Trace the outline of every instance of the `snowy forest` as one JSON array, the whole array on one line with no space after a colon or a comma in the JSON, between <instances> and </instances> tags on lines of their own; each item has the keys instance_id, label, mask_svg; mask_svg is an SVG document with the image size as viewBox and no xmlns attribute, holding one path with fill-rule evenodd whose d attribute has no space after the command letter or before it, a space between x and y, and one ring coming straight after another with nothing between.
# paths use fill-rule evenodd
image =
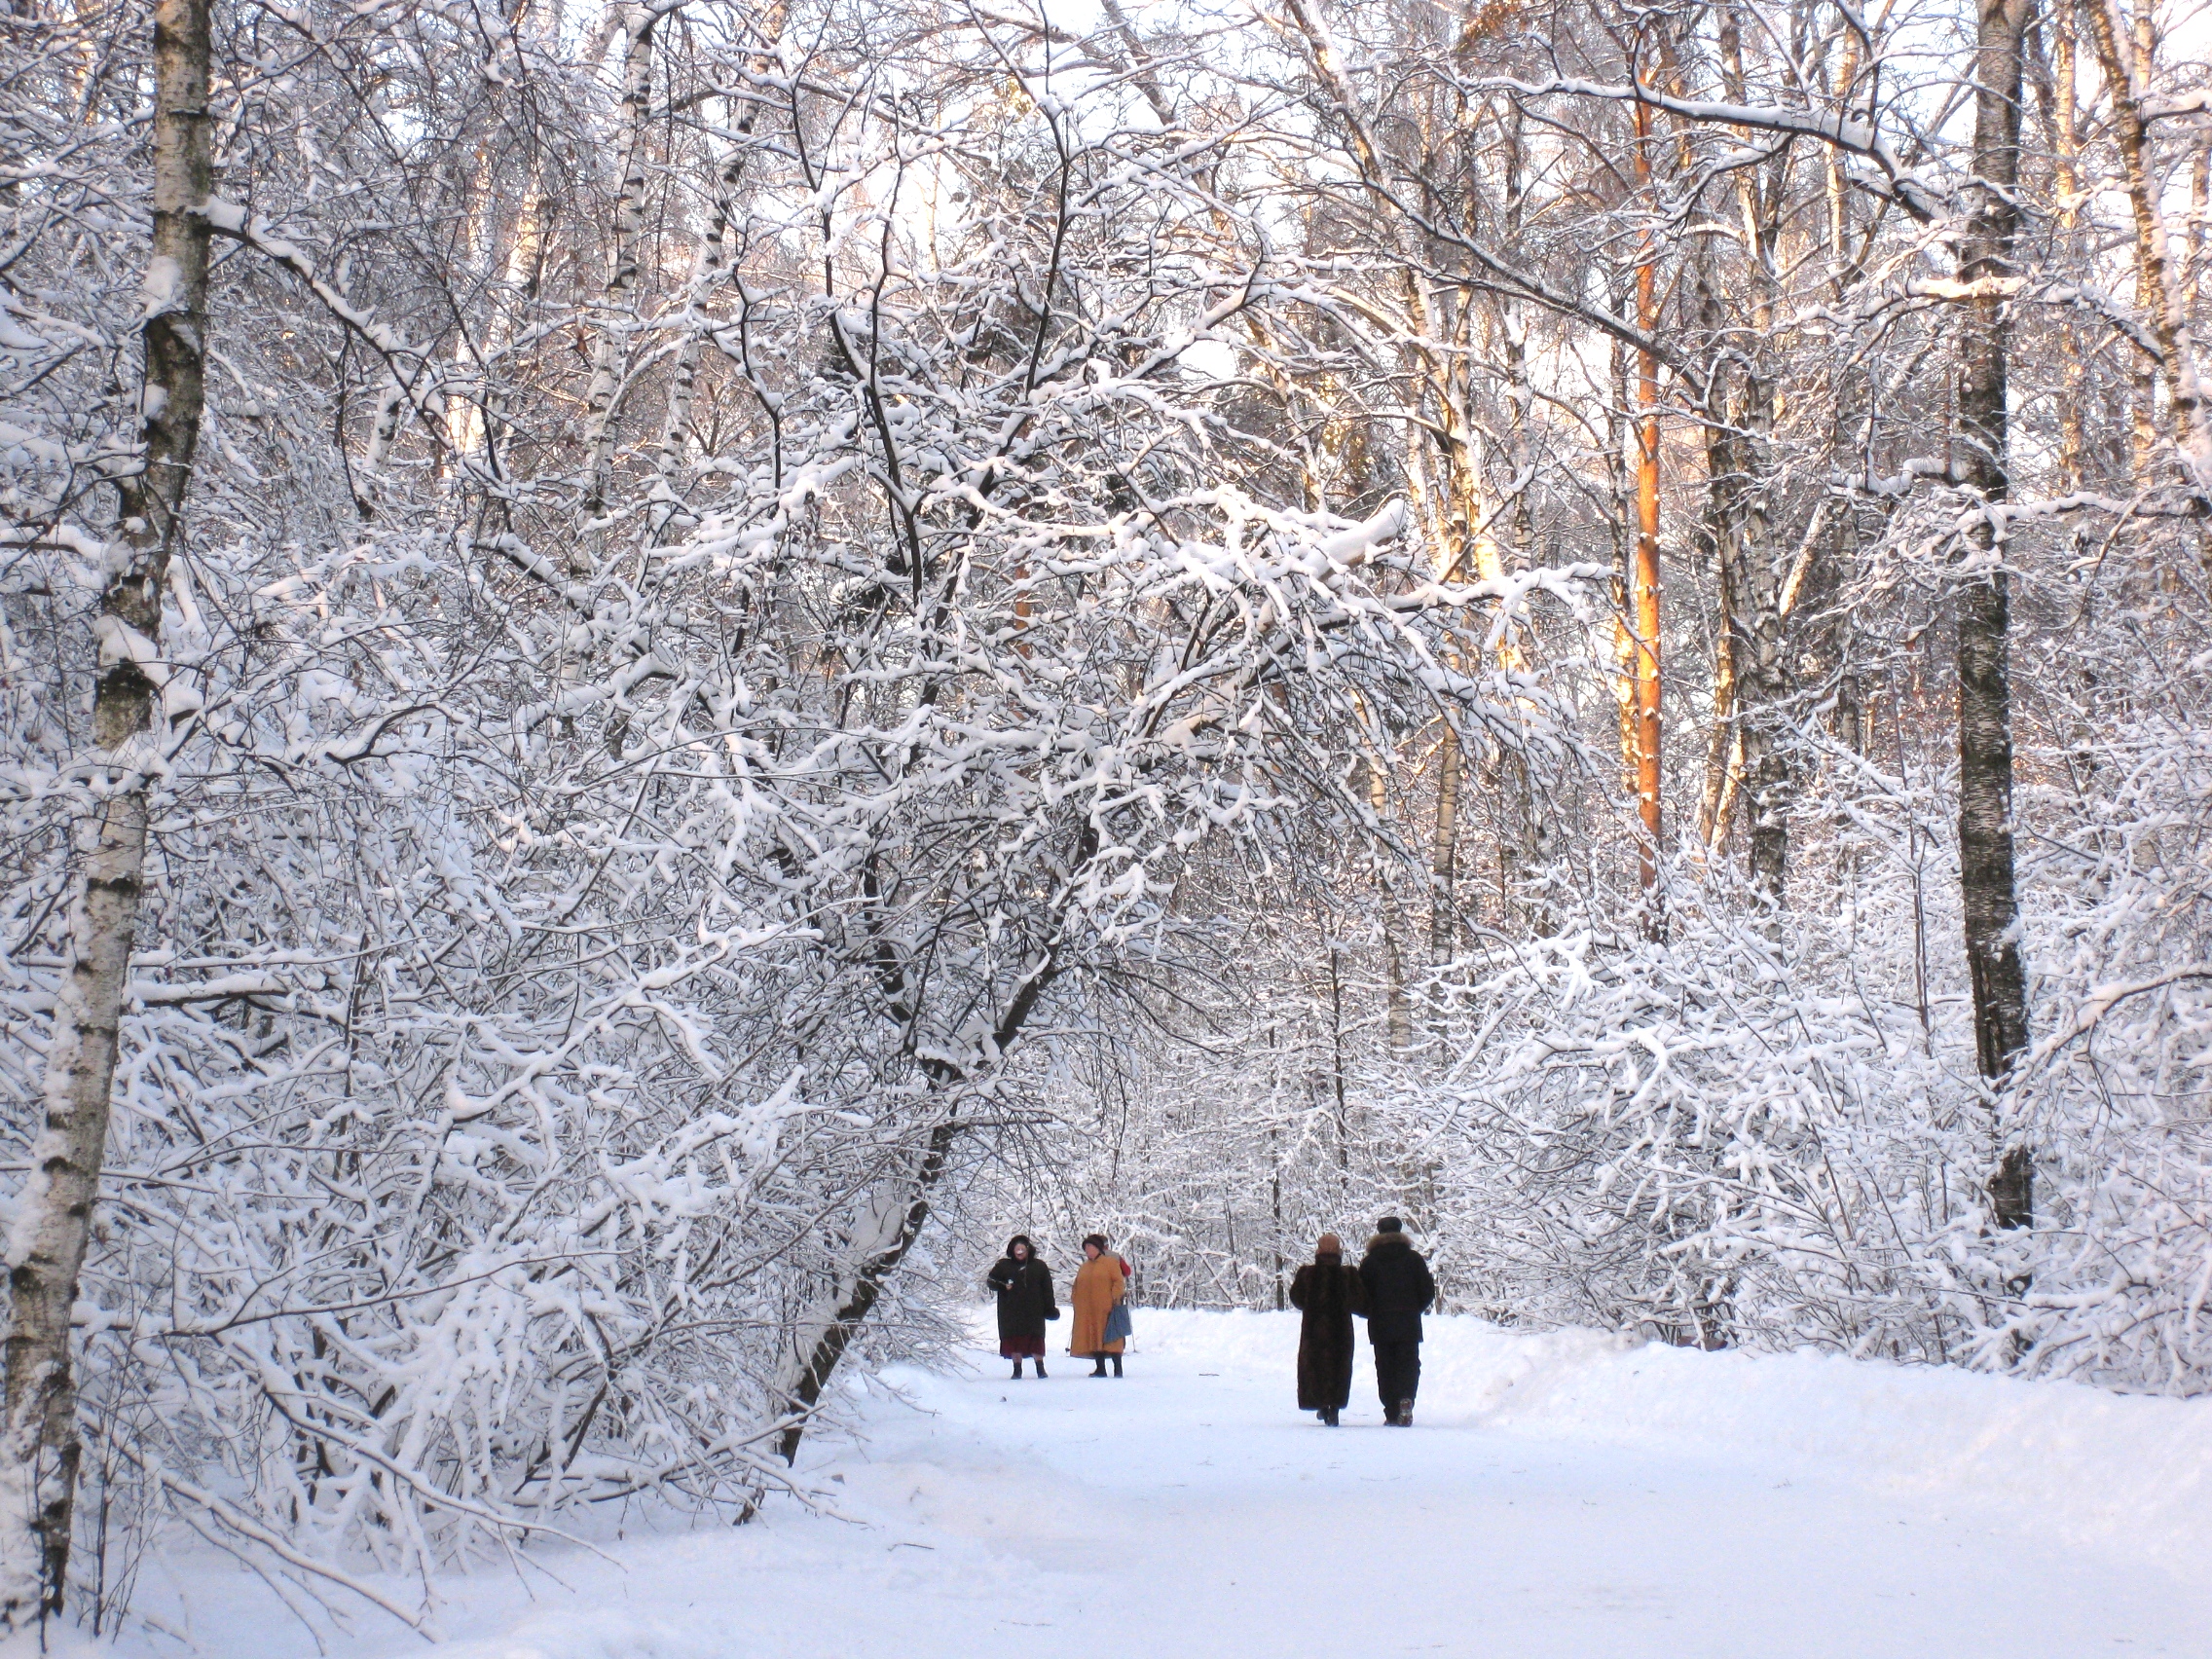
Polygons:
<instances>
[{"instance_id":1,"label":"snowy forest","mask_svg":"<svg viewBox=\"0 0 2212 1659\"><path fill-rule=\"evenodd\" d=\"M2178 1395L2212 1392L2212 430L2193 328L2212 313L2212 28L2179 0L15 0L0 26L0 1061L10 1302L0 1445L0 1633L60 1608L99 1629L161 1539L206 1538L304 1596L388 1592L634 1501L732 1521L806 1497L793 1456L840 1418L851 1377L944 1352L1007 1233L1030 1230L1056 1261L1104 1230L1149 1307L1276 1309L1315 1232L1403 1214L1455 1311L1710 1347L1822 1350Z\"/></svg>"}]
</instances>

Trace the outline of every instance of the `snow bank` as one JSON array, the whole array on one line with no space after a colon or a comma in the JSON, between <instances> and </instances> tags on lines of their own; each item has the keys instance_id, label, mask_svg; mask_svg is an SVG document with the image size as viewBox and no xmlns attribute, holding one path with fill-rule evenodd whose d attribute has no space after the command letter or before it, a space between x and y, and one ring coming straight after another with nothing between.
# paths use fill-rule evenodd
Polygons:
<instances>
[{"instance_id":1,"label":"snow bank","mask_svg":"<svg viewBox=\"0 0 2212 1659\"><path fill-rule=\"evenodd\" d=\"M2073 1545L2113 1549L2165 1567L2200 1564L2212 1546L2212 1402L2118 1395L2069 1382L2021 1381L1824 1354L1700 1353L1581 1330L1520 1334L1463 1316L1428 1319L1419 1422L1425 1428L1500 1429L1757 1466L1781 1475L1826 1479L2000 1513ZM1222 1370L1289 1370L1296 1356L1296 1314L1139 1310L1140 1352ZM1371 1387L1363 1356L1354 1401Z\"/></svg>"}]
</instances>

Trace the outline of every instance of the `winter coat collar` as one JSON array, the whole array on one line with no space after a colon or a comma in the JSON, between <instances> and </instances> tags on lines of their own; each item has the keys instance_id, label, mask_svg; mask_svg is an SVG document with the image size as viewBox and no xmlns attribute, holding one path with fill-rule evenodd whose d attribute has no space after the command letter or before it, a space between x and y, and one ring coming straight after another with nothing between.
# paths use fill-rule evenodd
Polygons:
<instances>
[{"instance_id":1,"label":"winter coat collar","mask_svg":"<svg viewBox=\"0 0 2212 1659\"><path fill-rule=\"evenodd\" d=\"M1378 1234L1369 1238L1366 1248L1369 1252L1391 1246L1400 1246L1411 1248L1411 1236L1402 1233L1396 1234Z\"/></svg>"}]
</instances>

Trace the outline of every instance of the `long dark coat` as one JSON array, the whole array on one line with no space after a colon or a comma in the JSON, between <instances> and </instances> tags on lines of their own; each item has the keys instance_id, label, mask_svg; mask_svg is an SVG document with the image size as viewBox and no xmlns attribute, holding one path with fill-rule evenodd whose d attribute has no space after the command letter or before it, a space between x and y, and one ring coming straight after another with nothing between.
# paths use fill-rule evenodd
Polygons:
<instances>
[{"instance_id":1,"label":"long dark coat","mask_svg":"<svg viewBox=\"0 0 2212 1659\"><path fill-rule=\"evenodd\" d=\"M1422 1341L1421 1311L1432 1304L1437 1290L1427 1264L1403 1234L1383 1234L1371 1238L1357 1273L1366 1289L1368 1329L1371 1341L1377 1344Z\"/></svg>"},{"instance_id":2,"label":"long dark coat","mask_svg":"<svg viewBox=\"0 0 2212 1659\"><path fill-rule=\"evenodd\" d=\"M1297 1370L1299 1410L1341 1409L1348 1403L1355 1349L1352 1316L1366 1310L1365 1291L1357 1272L1344 1266L1340 1255L1324 1254L1298 1269L1290 1286L1289 1299L1303 1313Z\"/></svg>"},{"instance_id":3,"label":"long dark coat","mask_svg":"<svg viewBox=\"0 0 2212 1659\"><path fill-rule=\"evenodd\" d=\"M997 1320L1002 1343L1043 1344L1048 1313L1057 1311L1051 1275L1048 1266L1033 1255L1024 1263L1008 1256L1001 1258L990 1271L987 1283L997 1296Z\"/></svg>"}]
</instances>

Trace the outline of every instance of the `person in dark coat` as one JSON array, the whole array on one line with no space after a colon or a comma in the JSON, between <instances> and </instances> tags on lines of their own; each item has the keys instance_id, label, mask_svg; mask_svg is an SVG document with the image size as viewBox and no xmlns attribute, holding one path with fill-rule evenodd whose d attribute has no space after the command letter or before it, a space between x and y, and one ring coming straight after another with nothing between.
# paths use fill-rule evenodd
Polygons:
<instances>
[{"instance_id":1,"label":"person in dark coat","mask_svg":"<svg viewBox=\"0 0 2212 1659\"><path fill-rule=\"evenodd\" d=\"M1051 1271L1037 1255L1029 1236L1018 1235L1010 1240L1006 1254L990 1271L987 1281L997 1297L997 1313L1002 1356L1013 1360L1013 1380L1021 1379L1023 1359L1034 1359L1036 1377L1045 1380L1045 1322L1059 1318Z\"/></svg>"},{"instance_id":2,"label":"person in dark coat","mask_svg":"<svg viewBox=\"0 0 2212 1659\"><path fill-rule=\"evenodd\" d=\"M1323 1425L1339 1426L1339 1413L1348 1403L1355 1345L1352 1317L1367 1308L1364 1285L1357 1272L1344 1265L1341 1240L1331 1232L1318 1238L1313 1261L1297 1269L1289 1289L1289 1300L1303 1312L1297 1369L1298 1403L1300 1411L1316 1411Z\"/></svg>"},{"instance_id":3,"label":"person in dark coat","mask_svg":"<svg viewBox=\"0 0 2212 1659\"><path fill-rule=\"evenodd\" d=\"M1366 1293L1368 1331L1374 1350L1379 1391L1387 1421L1394 1426L1410 1426L1420 1374L1421 1312L1433 1302L1437 1288L1425 1260L1414 1249L1398 1216L1382 1217L1357 1272Z\"/></svg>"}]
</instances>

